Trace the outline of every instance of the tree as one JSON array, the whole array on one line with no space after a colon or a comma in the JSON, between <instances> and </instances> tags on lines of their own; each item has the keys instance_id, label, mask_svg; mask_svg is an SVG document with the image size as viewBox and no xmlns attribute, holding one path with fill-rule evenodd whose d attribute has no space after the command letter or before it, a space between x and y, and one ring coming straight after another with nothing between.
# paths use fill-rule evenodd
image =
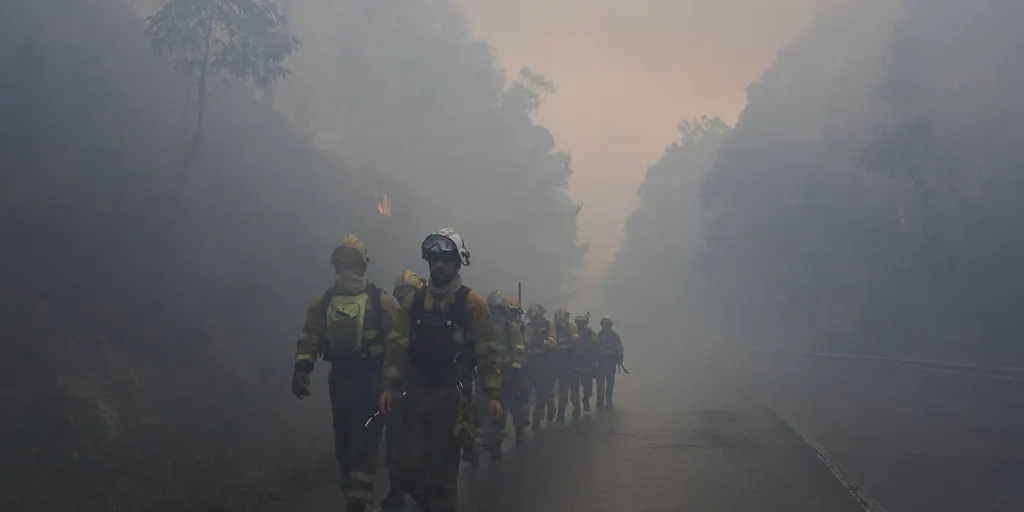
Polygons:
<instances>
[{"instance_id":1,"label":"tree","mask_svg":"<svg viewBox=\"0 0 1024 512\"><path fill-rule=\"evenodd\" d=\"M315 105L338 107L315 109L313 122L322 130L316 141L340 153L355 167L377 170L414 191L424 204L414 209L389 189L396 219L412 213L425 230L451 224L465 236L474 253L474 263L466 277L482 288L506 290L522 280L525 300L564 305L572 292L570 284L588 248L579 238L576 220L578 205L567 195L567 182L573 171L568 152L558 146L554 136L534 118L543 99L555 91L551 80L528 70L506 72L498 68L490 47L474 37L455 1L396 0L392 1L332 0L323 2L297 2L295 20L302 19L304 35L317 43L293 63L297 74L322 77L332 72L326 83L313 82L308 89L294 81L277 88L282 104L296 108L307 98Z\"/></svg>"},{"instance_id":2,"label":"tree","mask_svg":"<svg viewBox=\"0 0 1024 512\"><path fill-rule=\"evenodd\" d=\"M641 203L627 220L624 240L601 286L602 306L636 325L652 324L665 316L664 311L652 304L672 308L674 320L679 321L685 314L685 326L694 327L702 315L695 309L696 281L693 270L704 244L702 238L710 215L703 211L699 197L701 185L714 165L719 150L729 137L733 129L719 118L702 117L678 123L679 136L647 170L645 179L637 192Z\"/></svg>"},{"instance_id":3,"label":"tree","mask_svg":"<svg viewBox=\"0 0 1024 512\"><path fill-rule=\"evenodd\" d=\"M225 84L232 80L251 83L258 89L262 90L290 75L290 70L282 64L299 46L299 40L288 32L287 19L270 0L166 0L156 14L147 18L146 34L151 38L151 46L158 55L170 58L175 67L186 74L189 79L183 113L190 108L193 91L197 93L198 111L190 145L176 185L176 194L180 191L194 160L200 142L211 73L219 76Z\"/></svg>"}]
</instances>

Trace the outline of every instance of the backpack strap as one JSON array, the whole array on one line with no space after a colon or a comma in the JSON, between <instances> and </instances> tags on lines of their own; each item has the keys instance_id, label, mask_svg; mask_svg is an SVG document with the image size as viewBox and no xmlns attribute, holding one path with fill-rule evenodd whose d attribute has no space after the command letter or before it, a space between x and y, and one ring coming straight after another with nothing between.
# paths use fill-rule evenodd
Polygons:
<instances>
[{"instance_id":1,"label":"backpack strap","mask_svg":"<svg viewBox=\"0 0 1024 512\"><path fill-rule=\"evenodd\" d=\"M384 332L382 303L383 290L369 283L366 291L370 300L370 306L377 316L376 321L378 332L380 337L385 338L381 341L386 341L386 337Z\"/></svg>"},{"instance_id":2,"label":"backpack strap","mask_svg":"<svg viewBox=\"0 0 1024 512\"><path fill-rule=\"evenodd\" d=\"M322 296L320 312L320 318L325 326L324 331L318 339L319 353L322 358L326 354L326 349L330 346L326 336L327 317L330 303L334 294L334 287L332 286L327 288Z\"/></svg>"},{"instance_id":3,"label":"backpack strap","mask_svg":"<svg viewBox=\"0 0 1024 512\"><path fill-rule=\"evenodd\" d=\"M328 311L332 299L335 294L334 286L331 286L326 289L322 297L321 310L320 316L326 323Z\"/></svg>"},{"instance_id":4,"label":"backpack strap","mask_svg":"<svg viewBox=\"0 0 1024 512\"><path fill-rule=\"evenodd\" d=\"M409 334L410 338L410 342L412 342L416 332L416 325L422 317L425 305L425 300L427 292L426 286L416 290L413 295L413 303L409 313L410 325Z\"/></svg>"},{"instance_id":5,"label":"backpack strap","mask_svg":"<svg viewBox=\"0 0 1024 512\"><path fill-rule=\"evenodd\" d=\"M452 308L452 312L457 326L462 330L465 337L465 343L472 343L472 314L468 307L468 299L471 289L463 285L455 294L455 301Z\"/></svg>"}]
</instances>

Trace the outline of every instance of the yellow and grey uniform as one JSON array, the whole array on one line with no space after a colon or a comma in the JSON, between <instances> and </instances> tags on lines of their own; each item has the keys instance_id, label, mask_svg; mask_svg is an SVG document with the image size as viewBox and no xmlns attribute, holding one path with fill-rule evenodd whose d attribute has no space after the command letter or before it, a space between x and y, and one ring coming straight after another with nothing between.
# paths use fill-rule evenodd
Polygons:
<instances>
[{"instance_id":1,"label":"yellow and grey uniform","mask_svg":"<svg viewBox=\"0 0 1024 512\"><path fill-rule=\"evenodd\" d=\"M597 336L597 354L596 401L598 409L603 409L606 404L609 408L612 404L617 366L622 363L624 355L624 348L618 333L613 330L611 322L602 319L602 329Z\"/></svg>"},{"instance_id":2,"label":"yellow and grey uniform","mask_svg":"<svg viewBox=\"0 0 1024 512\"><path fill-rule=\"evenodd\" d=\"M381 506L383 511L403 510L406 499L406 495L399 477L401 436L401 422L404 397L397 393L392 408L387 417L385 431L385 465L389 473L389 493L382 501ZM403 302L405 298L424 286L425 282L420 276L410 269L406 269L395 281L392 295L399 305Z\"/></svg>"},{"instance_id":3,"label":"yellow and grey uniform","mask_svg":"<svg viewBox=\"0 0 1024 512\"><path fill-rule=\"evenodd\" d=\"M333 365L328 380L332 407L336 457L339 462L343 488L349 501L365 504L373 503L377 452L383 428L383 421L374 421L368 428L363 425L374 413L380 392L380 374L384 359L386 342L392 335L395 324L395 305L372 284L367 284L364 289L343 291L333 287L312 302L308 309L295 354L296 371L311 372L318 355ZM360 347L357 352L341 351L333 339L329 327L327 306L333 297L343 295L356 296L363 293L367 294Z\"/></svg>"},{"instance_id":4,"label":"yellow and grey uniform","mask_svg":"<svg viewBox=\"0 0 1024 512\"><path fill-rule=\"evenodd\" d=\"M577 316L575 321L580 338L580 353L577 367L582 393L582 403L584 412L590 412L590 400L593 395L593 385L596 374L597 346L597 335L591 328L589 324L589 314L584 316Z\"/></svg>"},{"instance_id":5,"label":"yellow and grey uniform","mask_svg":"<svg viewBox=\"0 0 1024 512\"><path fill-rule=\"evenodd\" d=\"M507 428L508 417L511 416L517 445L522 443L524 431L529 422L529 399L530 385L525 370L527 362L527 348L518 322L509 320L498 328L496 334L499 351L499 358L502 368L502 386L506 415L501 421L493 424L493 433L491 450L492 458L500 458L501 445Z\"/></svg>"},{"instance_id":6,"label":"yellow and grey uniform","mask_svg":"<svg viewBox=\"0 0 1024 512\"><path fill-rule=\"evenodd\" d=\"M395 332L388 340L386 359L383 371L385 389L400 394L401 383L405 382L407 393L403 406L400 478L406 491L423 509L433 512L454 512L455 506L461 447L454 436L461 412L470 400L462 391L471 389L472 365L476 367L481 387L490 399L501 400L501 374L489 309L480 295L456 281L454 286L445 287L447 291L437 295L426 287L405 298L398 312Z\"/></svg>"},{"instance_id":7,"label":"yellow and grey uniform","mask_svg":"<svg viewBox=\"0 0 1024 512\"><path fill-rule=\"evenodd\" d=\"M384 432L385 457L384 464L388 471L388 493L381 505L381 510L402 510L406 501L406 491L401 486L401 480L398 476L401 439L401 415L403 396L396 394L391 409ZM426 282L414 271L408 268L403 271L394 282L394 289L392 293L397 304L401 304L403 300L425 286Z\"/></svg>"},{"instance_id":8,"label":"yellow and grey uniform","mask_svg":"<svg viewBox=\"0 0 1024 512\"><path fill-rule=\"evenodd\" d=\"M580 355L580 337L576 327L570 320L569 312L563 309L556 312L554 323L556 344L552 357L552 363L557 381L558 395L558 406L556 422L562 423L565 419L565 413L569 403L573 404L573 417L579 417L581 412L579 392L579 376L577 372L576 365Z\"/></svg>"},{"instance_id":9,"label":"yellow and grey uniform","mask_svg":"<svg viewBox=\"0 0 1024 512\"><path fill-rule=\"evenodd\" d=\"M556 411L554 400L554 376L551 361L551 354L555 345L555 328L552 322L534 312L527 326L527 345L529 372L529 376L533 393L534 407L532 419L533 430L538 430L542 421L545 417L545 409L548 422L554 420ZM531 306L530 310L535 311Z\"/></svg>"}]
</instances>

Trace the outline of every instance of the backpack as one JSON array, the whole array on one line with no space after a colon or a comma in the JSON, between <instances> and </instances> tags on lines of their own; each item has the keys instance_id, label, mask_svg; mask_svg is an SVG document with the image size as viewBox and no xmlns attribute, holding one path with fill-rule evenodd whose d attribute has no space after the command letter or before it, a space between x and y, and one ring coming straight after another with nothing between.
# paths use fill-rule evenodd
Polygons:
<instances>
[{"instance_id":1,"label":"backpack","mask_svg":"<svg viewBox=\"0 0 1024 512\"><path fill-rule=\"evenodd\" d=\"M573 342L572 337L573 335L571 326L562 326L556 324L556 337L557 347L560 349L566 349L573 348Z\"/></svg>"},{"instance_id":2,"label":"backpack","mask_svg":"<svg viewBox=\"0 0 1024 512\"><path fill-rule=\"evenodd\" d=\"M379 342L383 329L383 320L381 312L381 290L372 285L368 285L365 291L356 295L339 294L334 287L328 288L323 295L322 304L322 318L325 318L326 326L325 331L326 343L324 348L325 360L336 356L357 355L367 355L370 347L364 336ZM371 320L375 320L374 329L367 329L365 325L372 310Z\"/></svg>"}]
</instances>

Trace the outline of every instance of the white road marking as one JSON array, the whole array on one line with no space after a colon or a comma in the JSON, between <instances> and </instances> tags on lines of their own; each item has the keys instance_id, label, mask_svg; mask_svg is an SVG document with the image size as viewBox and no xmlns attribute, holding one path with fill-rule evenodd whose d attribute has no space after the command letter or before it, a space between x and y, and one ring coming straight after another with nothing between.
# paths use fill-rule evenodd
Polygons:
<instances>
[{"instance_id":1,"label":"white road marking","mask_svg":"<svg viewBox=\"0 0 1024 512\"><path fill-rule=\"evenodd\" d=\"M773 407L766 402L748 393L743 393L760 404L785 425L805 444L814 452L816 456L862 508L866 512L886 512L879 502L873 498L864 487L852 481L835 458L818 442L807 434L789 419L783 416L779 410Z\"/></svg>"}]
</instances>

